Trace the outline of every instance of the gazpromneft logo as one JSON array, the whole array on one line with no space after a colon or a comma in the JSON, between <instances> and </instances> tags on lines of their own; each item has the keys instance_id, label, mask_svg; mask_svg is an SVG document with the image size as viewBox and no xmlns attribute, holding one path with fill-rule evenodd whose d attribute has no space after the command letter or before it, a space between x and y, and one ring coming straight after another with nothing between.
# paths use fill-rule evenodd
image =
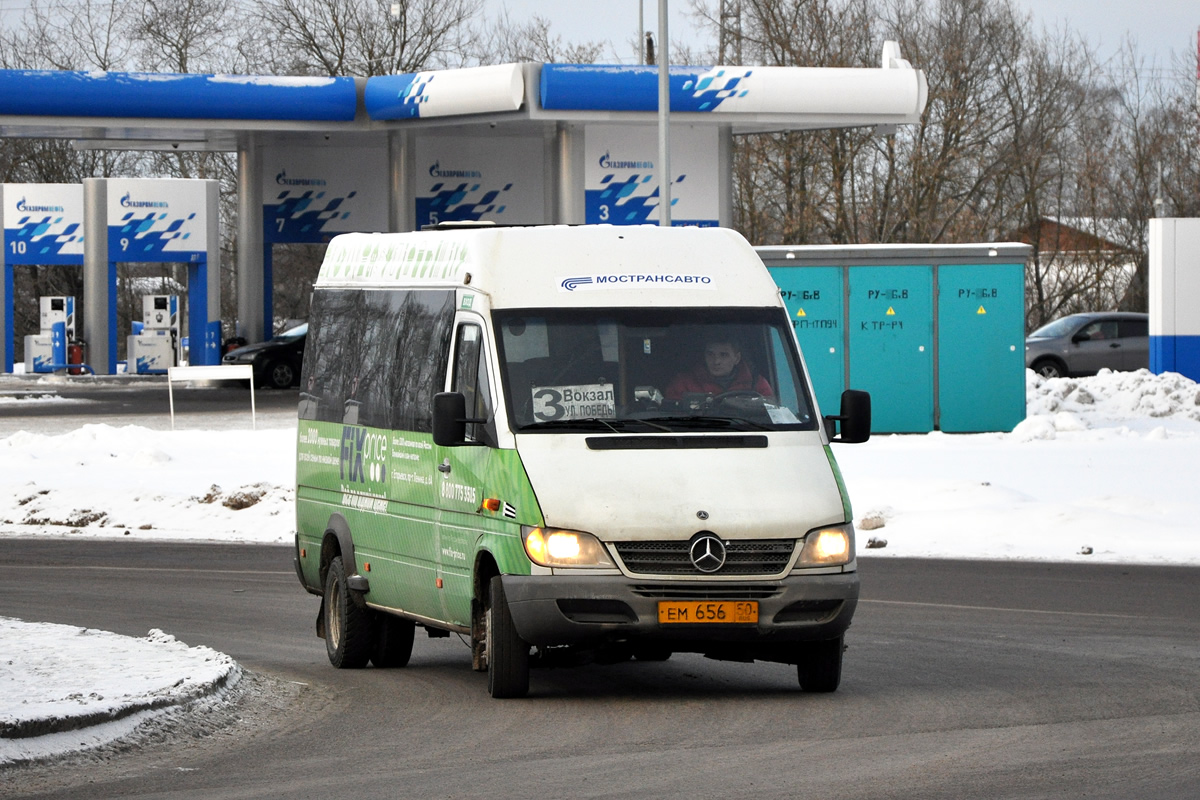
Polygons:
<instances>
[{"instance_id":1,"label":"gazpromneft logo","mask_svg":"<svg viewBox=\"0 0 1200 800\"><path fill-rule=\"evenodd\" d=\"M43 213L62 213L65 211L64 207L57 205L36 205L27 203L26 198L22 197L16 204L16 210L20 212Z\"/></svg>"},{"instance_id":2,"label":"gazpromneft logo","mask_svg":"<svg viewBox=\"0 0 1200 800\"><path fill-rule=\"evenodd\" d=\"M611 288L652 287L663 288L716 289L713 278L707 275L628 273L622 274L565 277L560 282L560 292L567 292Z\"/></svg>"},{"instance_id":3,"label":"gazpromneft logo","mask_svg":"<svg viewBox=\"0 0 1200 800\"><path fill-rule=\"evenodd\" d=\"M436 178L461 178L480 179L484 176L480 170L472 170L440 169L440 162L434 162L429 169L430 176Z\"/></svg>"},{"instance_id":4,"label":"gazpromneft logo","mask_svg":"<svg viewBox=\"0 0 1200 800\"><path fill-rule=\"evenodd\" d=\"M599 160L599 166L603 169L643 169L650 170L654 168L654 163L648 160L644 161L632 160L620 160L612 159L608 151Z\"/></svg>"},{"instance_id":5,"label":"gazpromneft logo","mask_svg":"<svg viewBox=\"0 0 1200 800\"><path fill-rule=\"evenodd\" d=\"M289 186L326 186L328 182L324 179L318 178L288 178L284 169L276 176L276 183L280 185Z\"/></svg>"},{"instance_id":6,"label":"gazpromneft logo","mask_svg":"<svg viewBox=\"0 0 1200 800\"><path fill-rule=\"evenodd\" d=\"M120 200L120 206L127 208L168 208L169 204L165 201L144 201L132 199L131 194L127 192Z\"/></svg>"}]
</instances>

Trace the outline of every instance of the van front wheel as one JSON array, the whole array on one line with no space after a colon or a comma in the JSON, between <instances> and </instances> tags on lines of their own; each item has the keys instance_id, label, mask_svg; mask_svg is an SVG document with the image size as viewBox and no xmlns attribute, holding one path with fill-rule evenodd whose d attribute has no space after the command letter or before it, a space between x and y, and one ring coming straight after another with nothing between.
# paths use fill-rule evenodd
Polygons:
<instances>
[{"instance_id":1,"label":"van front wheel","mask_svg":"<svg viewBox=\"0 0 1200 800\"><path fill-rule=\"evenodd\" d=\"M518 634L514 625L504 591L501 576L494 576L489 583L489 602L486 612L486 652L489 692L493 698L516 698L525 696L528 692L529 680L529 646Z\"/></svg>"},{"instance_id":2,"label":"van front wheel","mask_svg":"<svg viewBox=\"0 0 1200 800\"><path fill-rule=\"evenodd\" d=\"M840 683L844 642L843 636L836 639L810 643L802 646L797 667L798 679L802 690L806 692L825 693L836 691Z\"/></svg>"},{"instance_id":3,"label":"van front wheel","mask_svg":"<svg viewBox=\"0 0 1200 800\"><path fill-rule=\"evenodd\" d=\"M331 561L327 575L323 600L326 631L325 639L328 657L332 665L340 669L356 669L364 667L371 656L373 640L370 613L366 608L360 608L351 597L347 584L345 571L341 555Z\"/></svg>"}]
</instances>

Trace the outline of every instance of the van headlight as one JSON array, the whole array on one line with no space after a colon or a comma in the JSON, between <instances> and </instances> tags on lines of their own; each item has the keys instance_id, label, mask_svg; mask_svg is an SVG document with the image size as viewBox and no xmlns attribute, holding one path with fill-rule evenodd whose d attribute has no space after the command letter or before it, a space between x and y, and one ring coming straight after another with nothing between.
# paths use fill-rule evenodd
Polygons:
<instances>
[{"instance_id":1,"label":"van headlight","mask_svg":"<svg viewBox=\"0 0 1200 800\"><path fill-rule=\"evenodd\" d=\"M852 524L846 523L841 525L823 527L810 531L804 538L803 546L797 566L834 566L848 563L854 559L854 530Z\"/></svg>"},{"instance_id":2,"label":"van headlight","mask_svg":"<svg viewBox=\"0 0 1200 800\"><path fill-rule=\"evenodd\" d=\"M571 530L523 526L522 535L525 551L532 562L541 566L553 568L595 568L600 567L615 568L614 563L601 542L592 534Z\"/></svg>"}]
</instances>

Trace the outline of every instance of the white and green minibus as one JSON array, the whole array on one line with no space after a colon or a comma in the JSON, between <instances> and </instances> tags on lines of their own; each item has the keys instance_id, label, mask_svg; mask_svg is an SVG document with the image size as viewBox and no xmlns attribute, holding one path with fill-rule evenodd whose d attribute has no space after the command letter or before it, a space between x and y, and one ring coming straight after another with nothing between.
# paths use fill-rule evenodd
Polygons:
<instances>
[{"instance_id":1,"label":"white and green minibus","mask_svg":"<svg viewBox=\"0 0 1200 800\"><path fill-rule=\"evenodd\" d=\"M493 697L518 697L528 693L530 667L597 661L662 660L679 651L738 661L762 660L796 665L801 689L833 692L840 680L844 640L859 594L851 506L829 442L867 440L871 406L866 393L847 391L838 415L821 418L780 293L753 249L738 233L723 229L593 226L473 227L393 234L346 234L332 240L315 285L301 383L297 448L296 569L303 586L322 599L316 625L335 667L403 667L409 662L417 626L432 636L469 635L475 669L486 672Z\"/></svg>"}]
</instances>

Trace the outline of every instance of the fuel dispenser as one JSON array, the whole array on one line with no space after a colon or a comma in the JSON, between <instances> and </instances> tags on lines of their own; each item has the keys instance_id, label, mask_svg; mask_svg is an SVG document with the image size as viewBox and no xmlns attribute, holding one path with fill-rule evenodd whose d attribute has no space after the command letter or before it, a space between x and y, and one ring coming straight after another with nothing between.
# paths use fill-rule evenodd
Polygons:
<instances>
[{"instance_id":1,"label":"fuel dispenser","mask_svg":"<svg viewBox=\"0 0 1200 800\"><path fill-rule=\"evenodd\" d=\"M138 374L165 374L170 366L178 364L179 330L178 295L147 295L142 298L143 313L141 322L134 321L132 334L127 337L127 362L129 371Z\"/></svg>"},{"instance_id":2,"label":"fuel dispenser","mask_svg":"<svg viewBox=\"0 0 1200 800\"><path fill-rule=\"evenodd\" d=\"M39 334L25 336L24 341L26 371L30 373L49 373L64 367L68 361L67 354L68 342L73 342L75 334L75 310L74 297L64 296L40 296Z\"/></svg>"}]
</instances>

